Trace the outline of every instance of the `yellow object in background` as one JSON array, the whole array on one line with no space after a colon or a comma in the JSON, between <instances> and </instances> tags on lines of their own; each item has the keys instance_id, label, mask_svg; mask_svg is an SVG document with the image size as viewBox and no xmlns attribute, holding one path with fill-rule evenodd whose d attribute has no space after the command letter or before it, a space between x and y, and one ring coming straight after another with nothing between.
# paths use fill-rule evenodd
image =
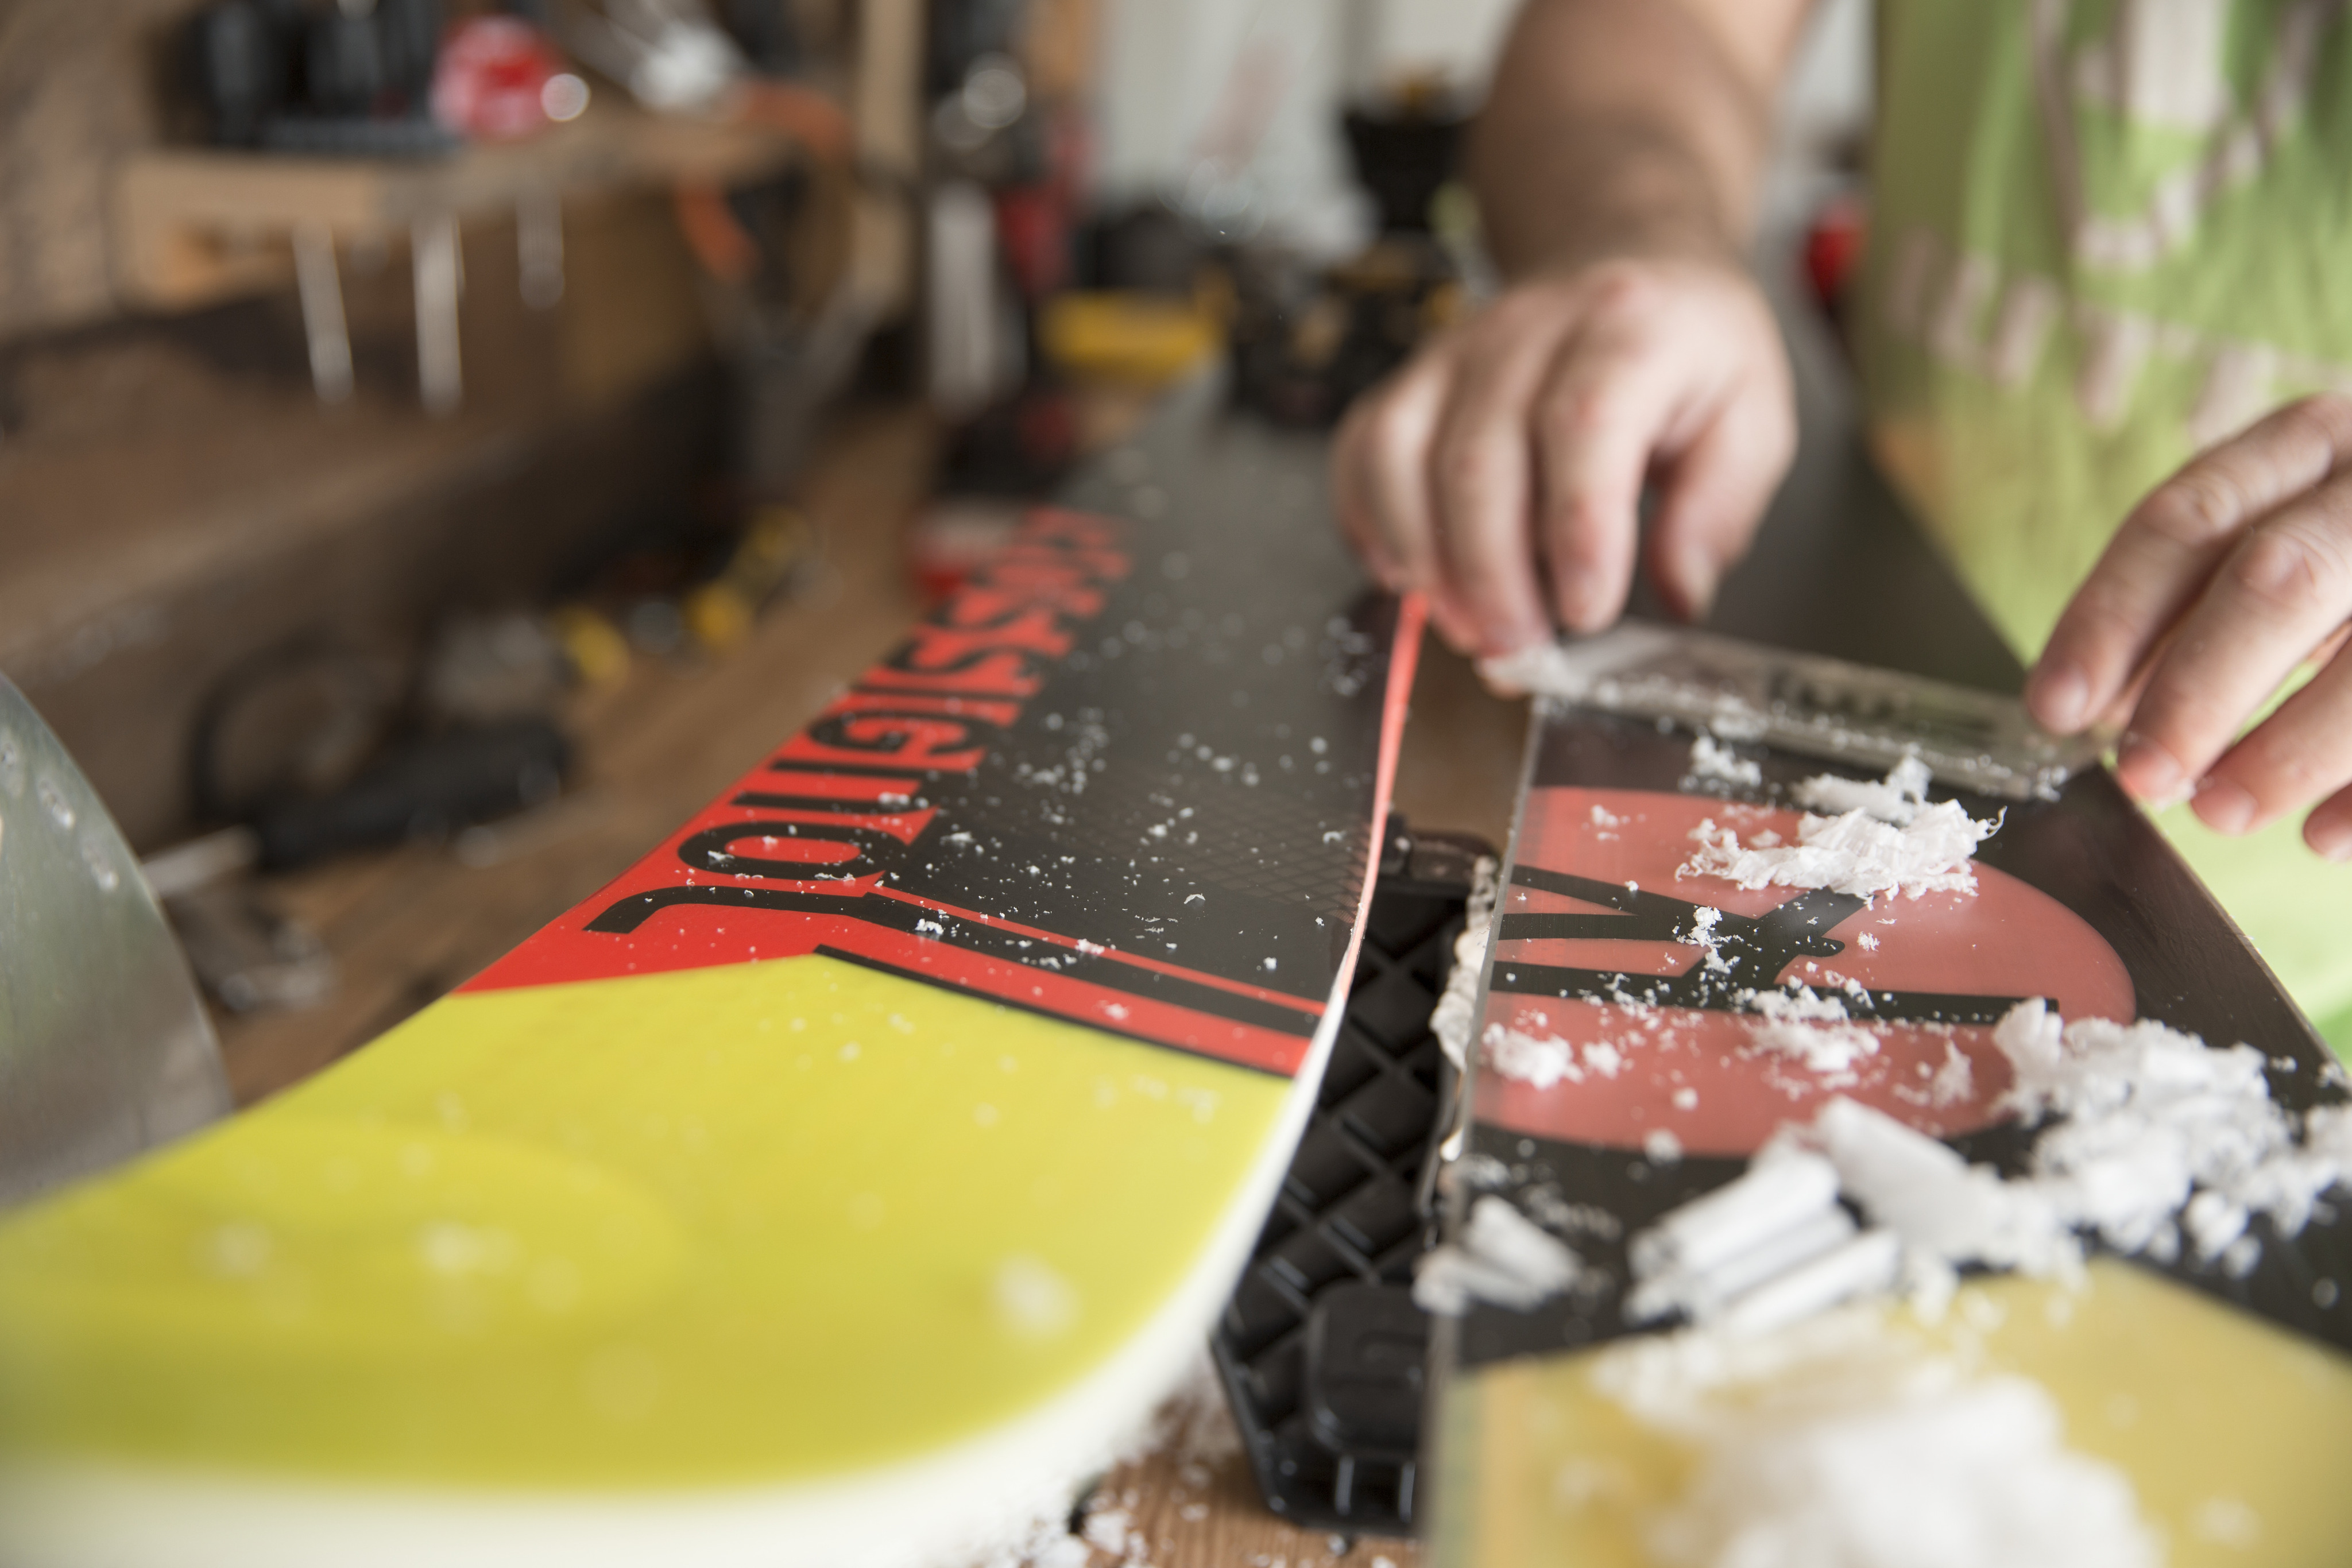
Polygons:
<instances>
[{"instance_id":1,"label":"yellow object in background","mask_svg":"<svg viewBox=\"0 0 2352 1568\"><path fill-rule=\"evenodd\" d=\"M583 605L570 605L557 611L551 618L552 627L566 656L583 684L591 687L609 687L626 676L632 659L627 640L606 617Z\"/></svg>"},{"instance_id":2,"label":"yellow object in background","mask_svg":"<svg viewBox=\"0 0 2352 1568\"><path fill-rule=\"evenodd\" d=\"M1057 368L1070 374L1155 386L1179 380L1216 351L1222 340L1221 323L1205 302L1133 291L1082 291L1062 294L1046 302L1040 315L1039 336L1045 357Z\"/></svg>"}]
</instances>

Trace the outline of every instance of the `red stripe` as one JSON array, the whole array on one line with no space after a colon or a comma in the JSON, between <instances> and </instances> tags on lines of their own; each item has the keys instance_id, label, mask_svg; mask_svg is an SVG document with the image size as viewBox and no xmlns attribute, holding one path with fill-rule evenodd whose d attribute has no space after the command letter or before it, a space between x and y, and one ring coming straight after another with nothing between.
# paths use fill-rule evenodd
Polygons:
<instances>
[{"instance_id":1,"label":"red stripe","mask_svg":"<svg viewBox=\"0 0 2352 1568\"><path fill-rule=\"evenodd\" d=\"M877 895L946 914L961 919L1055 944L1066 948L1266 1003L1297 1009L1318 1019L1325 1009L1323 1001L1296 997L1105 946L1098 945L916 895L896 888L877 887Z\"/></svg>"}]
</instances>

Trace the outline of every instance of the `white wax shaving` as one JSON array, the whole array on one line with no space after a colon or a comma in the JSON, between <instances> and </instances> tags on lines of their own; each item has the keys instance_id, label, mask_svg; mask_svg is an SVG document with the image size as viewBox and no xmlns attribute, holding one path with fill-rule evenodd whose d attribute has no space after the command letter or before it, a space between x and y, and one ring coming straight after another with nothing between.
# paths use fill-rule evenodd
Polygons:
<instances>
[{"instance_id":1,"label":"white wax shaving","mask_svg":"<svg viewBox=\"0 0 2352 1568\"><path fill-rule=\"evenodd\" d=\"M1834 996L1822 996L1809 986L1800 983L1790 988L1754 992L1746 996L1747 1004L1765 1018L1776 1022L1844 1022L1850 1016L1844 1003Z\"/></svg>"},{"instance_id":2,"label":"white wax shaving","mask_svg":"<svg viewBox=\"0 0 2352 1568\"><path fill-rule=\"evenodd\" d=\"M1812 1138L1837 1170L1841 1193L1860 1207L1874 1224L1895 1233L1914 1253L1948 1268L1975 1261L2039 1276L2071 1276L2079 1270L2081 1253L2060 1211L2032 1183L2004 1182L1990 1166L1970 1166L1952 1148L1874 1109L1839 1097L1824 1107L1811 1127Z\"/></svg>"},{"instance_id":3,"label":"white wax shaving","mask_svg":"<svg viewBox=\"0 0 2352 1568\"><path fill-rule=\"evenodd\" d=\"M1915 1306L1930 1315L1950 1293L1958 1268L1973 1264L2071 1281L2081 1276L2084 1234L2094 1232L2116 1249L2170 1261L2183 1247L2240 1276L2261 1257L2251 1218L2263 1214L2281 1235L2298 1235L2329 1188L2352 1173L2352 1106L2320 1107L2298 1120L2270 1099L2261 1055L2244 1045L2220 1051L2161 1024L2086 1019L2067 1027L2037 1000L2015 1007L1993 1031L2015 1074L2010 1103L2038 1127L2027 1173L2011 1180L1885 1113L1842 1097L1828 1102L1810 1125L1783 1127L1740 1179L1672 1211L1633 1240L1630 1312L1638 1320L1678 1310L1696 1322L1732 1324L1870 1289L1861 1254L1843 1274L1825 1264L1821 1220L1832 1192L1862 1211L1885 1243L1900 1243L1900 1275ZM1759 1028L1801 1031L1850 1027L1806 1020L1835 1002L1803 992L1752 999L1782 1014ZM1973 1067L1949 1042L1927 1099L1945 1104L1972 1092ZM1771 1312L1740 1305L1749 1298L1769 1301Z\"/></svg>"},{"instance_id":4,"label":"white wax shaving","mask_svg":"<svg viewBox=\"0 0 2352 1568\"><path fill-rule=\"evenodd\" d=\"M2262 1053L2242 1043L2222 1050L2150 1020L2126 1025L2094 1018L2065 1025L2037 998L2011 1010L1993 1032L2015 1072L2010 1103L2027 1117L2054 1118L2035 1141L2034 1179L2073 1224L2096 1230L2118 1250L2165 1253L2178 1241L2171 1228L2176 1214L2194 1209L2189 1240L2200 1257L2215 1258L2241 1236L2252 1214L2264 1214L2284 1236L2302 1231L2320 1194L2350 1172L2343 1107L2317 1110L2299 1121L2271 1099Z\"/></svg>"},{"instance_id":5,"label":"white wax shaving","mask_svg":"<svg viewBox=\"0 0 2352 1568\"><path fill-rule=\"evenodd\" d=\"M1453 965L1445 987L1433 1012L1430 1026L1441 1048L1458 1071L1466 1071L1468 1047L1475 1022L1475 1002L1492 938L1499 892L1497 862L1491 856L1481 856L1475 864L1464 929L1454 942Z\"/></svg>"},{"instance_id":6,"label":"white wax shaving","mask_svg":"<svg viewBox=\"0 0 2352 1568\"><path fill-rule=\"evenodd\" d=\"M1756 1049L1790 1059L1832 1087L1842 1087L1856 1082L1856 1064L1878 1052L1879 1040L1870 1030L1856 1024L1768 1019L1749 1025L1749 1043Z\"/></svg>"},{"instance_id":7,"label":"white wax shaving","mask_svg":"<svg viewBox=\"0 0 2352 1568\"><path fill-rule=\"evenodd\" d=\"M2161 1540L2144 1521L2128 1478L2116 1467L2066 1447L2060 1409L2041 1386L2015 1375L1972 1375L1956 1356L1936 1354L1864 1310L1815 1318L1773 1335L1734 1336L1703 1331L1622 1341L1594 1361L1594 1384L1638 1420L1694 1448L1696 1462L1684 1493L1651 1521L1645 1543L1654 1561L1674 1568L2153 1568L2164 1560Z\"/></svg>"},{"instance_id":8,"label":"white wax shaving","mask_svg":"<svg viewBox=\"0 0 2352 1568\"><path fill-rule=\"evenodd\" d=\"M1954 800L1928 804L1925 796L1932 777L1926 764L1915 756L1903 758L1882 780L1854 779L1833 774L1815 775L1796 786L1791 794L1808 811L1800 823L1797 844L1785 844L1774 834L1759 832L1743 847L1736 831L1707 820L1692 835L1701 847L1677 872L1678 877L1719 876L1753 891L1774 885L1830 889L1869 899L1886 892L1915 897L1934 890L1972 894L1977 886L1968 865L1978 844L1999 829L2000 819L1973 820ZM1701 771L1695 747L1693 771Z\"/></svg>"},{"instance_id":9,"label":"white wax shaving","mask_svg":"<svg viewBox=\"0 0 2352 1568\"><path fill-rule=\"evenodd\" d=\"M1880 1040L1871 1030L1851 1022L1845 1004L1835 996L1822 996L1801 983L1792 988L1748 993L1744 999L1762 1019L1748 1027L1752 1048L1784 1057L1805 1068L1830 1087L1841 1087L1856 1082L1855 1066L1879 1051Z\"/></svg>"},{"instance_id":10,"label":"white wax shaving","mask_svg":"<svg viewBox=\"0 0 2352 1568\"><path fill-rule=\"evenodd\" d=\"M2126 1025L2093 1018L2067 1025L2037 999L2012 1008L1993 1032L2015 1075L2008 1103L2040 1127L2026 1176L2004 1182L1988 1166L1968 1166L1955 1151L1882 1113L1841 1099L1823 1108L1811 1134L1839 1171L1843 1192L1916 1253L1949 1265L1979 1262L2039 1275L2071 1274L2080 1266L2079 1232L2095 1232L2115 1249L2170 1260L2182 1247L2240 1275L2260 1260L2251 1218L2263 1214L2281 1236L2299 1235L2324 1193L2352 1172L2352 1107L2319 1107L2299 1120L2270 1098L2263 1055L2242 1043L2221 1051L2150 1019Z\"/></svg>"},{"instance_id":11,"label":"white wax shaving","mask_svg":"<svg viewBox=\"0 0 2352 1568\"><path fill-rule=\"evenodd\" d=\"M1916 898L1928 892L1974 893L1977 883L1969 864L1978 844L1997 831L2000 820L1972 820L1957 802L1948 800L1925 808L1905 827L1882 821L1858 808L1832 818L1807 813L1801 821L1796 845L1742 847L1736 831L1706 819L1691 836L1700 847L1677 871L1677 878L1718 876L1751 891L1775 885L1828 889L1867 899L1886 893Z\"/></svg>"},{"instance_id":12,"label":"white wax shaving","mask_svg":"<svg viewBox=\"0 0 2352 1568\"><path fill-rule=\"evenodd\" d=\"M1706 733L1700 733L1695 740L1690 758L1690 772L1695 777L1714 779L1738 785L1755 787L1762 784L1761 766L1754 761L1742 758Z\"/></svg>"},{"instance_id":13,"label":"white wax shaving","mask_svg":"<svg viewBox=\"0 0 2352 1568\"><path fill-rule=\"evenodd\" d=\"M1571 1249L1519 1212L1507 1198L1489 1194L1475 1199L1459 1239L1425 1252L1416 1262L1412 1299L1425 1311L1442 1315L1459 1315L1478 1301L1525 1312L1574 1286L1582 1271L1582 1262Z\"/></svg>"},{"instance_id":14,"label":"white wax shaving","mask_svg":"<svg viewBox=\"0 0 2352 1568\"><path fill-rule=\"evenodd\" d=\"M1624 1048L1609 1040L1591 1040L1580 1047L1557 1036L1514 1029L1499 1022L1489 1025L1482 1038L1484 1065L1500 1076L1545 1091L1564 1081L1581 1083L1590 1073L1603 1078L1615 1078L1628 1063Z\"/></svg>"},{"instance_id":15,"label":"white wax shaving","mask_svg":"<svg viewBox=\"0 0 2352 1568\"><path fill-rule=\"evenodd\" d=\"M1927 806L1926 792L1933 778L1927 765L1915 756L1900 760L1883 780L1859 780L1834 774L1818 774L1797 784L1790 793L1801 806L1829 815L1860 810L1879 820L1898 826L1908 825Z\"/></svg>"},{"instance_id":16,"label":"white wax shaving","mask_svg":"<svg viewBox=\"0 0 2352 1568\"><path fill-rule=\"evenodd\" d=\"M1563 1039L1514 1030L1499 1023L1489 1026L1483 1039L1484 1064L1501 1076L1543 1091L1565 1080L1581 1082L1583 1076L1574 1048Z\"/></svg>"},{"instance_id":17,"label":"white wax shaving","mask_svg":"<svg viewBox=\"0 0 2352 1568\"><path fill-rule=\"evenodd\" d=\"M1953 1041L1946 1040L1946 1060L1932 1076L1929 1090L1929 1103L1942 1109L1969 1100L1974 1095L1974 1069L1970 1059Z\"/></svg>"}]
</instances>

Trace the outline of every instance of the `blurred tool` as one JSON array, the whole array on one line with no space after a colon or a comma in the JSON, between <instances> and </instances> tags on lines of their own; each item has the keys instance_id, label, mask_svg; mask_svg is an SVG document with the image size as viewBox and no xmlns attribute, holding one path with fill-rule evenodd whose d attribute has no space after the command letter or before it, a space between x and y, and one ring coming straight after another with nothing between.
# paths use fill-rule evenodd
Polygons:
<instances>
[{"instance_id":1,"label":"blurred tool","mask_svg":"<svg viewBox=\"0 0 2352 1568\"><path fill-rule=\"evenodd\" d=\"M315 928L278 910L248 876L259 852L258 836L249 828L233 826L152 855L140 868L177 933L190 966L204 989L232 1012L314 1007L331 995L339 980L338 968Z\"/></svg>"},{"instance_id":2,"label":"blurred tool","mask_svg":"<svg viewBox=\"0 0 2352 1568\"><path fill-rule=\"evenodd\" d=\"M251 834L251 860L263 870L285 869L410 838L443 838L467 826L537 804L558 792L571 759L570 747L550 715L567 678L558 639L532 623L507 622L487 626L460 622L437 646L411 692L394 660L327 643L299 643L232 670L200 713L191 765L199 817L239 825Z\"/></svg>"},{"instance_id":3,"label":"blurred tool","mask_svg":"<svg viewBox=\"0 0 2352 1568\"><path fill-rule=\"evenodd\" d=\"M1433 84L1407 81L1378 105L1349 109L1343 122L1358 178L1374 198L1382 232L1364 251L1336 267L1319 270L1278 253L1243 253L1234 262L1236 301L1230 339L1235 400L1281 423L1313 426L1332 422L1354 398L1401 363L1424 337L1454 320L1465 305L1458 252L1465 247L1464 204L1446 201L1465 117L1461 106Z\"/></svg>"},{"instance_id":4,"label":"blurred tool","mask_svg":"<svg viewBox=\"0 0 2352 1568\"><path fill-rule=\"evenodd\" d=\"M228 1111L229 1099L213 1037L180 953L129 848L70 757L15 687L0 678L0 944L9 980L0 992L0 1204L14 1202L196 1128Z\"/></svg>"}]
</instances>

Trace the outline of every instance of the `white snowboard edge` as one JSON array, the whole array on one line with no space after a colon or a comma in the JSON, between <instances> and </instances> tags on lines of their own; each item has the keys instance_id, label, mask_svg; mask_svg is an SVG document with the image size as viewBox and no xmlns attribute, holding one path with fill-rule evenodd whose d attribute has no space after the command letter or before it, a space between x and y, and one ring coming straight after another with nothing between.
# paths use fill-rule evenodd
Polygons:
<instances>
[{"instance_id":1,"label":"white snowboard edge","mask_svg":"<svg viewBox=\"0 0 2352 1568\"><path fill-rule=\"evenodd\" d=\"M0 1564L7 1568L411 1568L641 1567L651 1563L690 1563L705 1568L964 1568L1070 1504L1076 1488L1118 1458L1192 1364L1258 1237L1312 1107L1342 1017L1364 919L1360 915L1356 939L1273 1132L1192 1267L1157 1313L1091 1373L1018 1419L919 1459L813 1484L634 1493L527 1493L356 1487L256 1480L248 1475L81 1461L12 1462L0 1470Z\"/></svg>"}]
</instances>

